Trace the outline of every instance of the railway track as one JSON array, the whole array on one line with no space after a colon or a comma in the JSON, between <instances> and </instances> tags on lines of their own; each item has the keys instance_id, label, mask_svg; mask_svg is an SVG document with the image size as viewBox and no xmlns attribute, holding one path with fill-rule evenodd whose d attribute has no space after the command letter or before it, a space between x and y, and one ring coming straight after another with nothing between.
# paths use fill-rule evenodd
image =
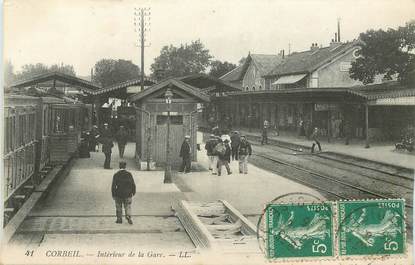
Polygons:
<instances>
[{"instance_id":1,"label":"railway track","mask_svg":"<svg viewBox=\"0 0 415 265\"><path fill-rule=\"evenodd\" d=\"M310 170L297 165L266 154L257 153L259 154L253 154L254 159L250 161L254 164L266 164L264 160L271 161L274 165L277 164L276 169L272 169L272 164L264 167L281 175L281 172L285 172L284 176L317 189L318 190L330 195L335 199L348 199L371 198L388 199L389 197L379 192L371 190L352 184L348 182L339 180L327 175ZM410 209L414 209L412 203L407 201L405 206ZM284 167L282 171L280 167ZM256 156L260 159L255 159Z\"/></svg>"},{"instance_id":2,"label":"railway track","mask_svg":"<svg viewBox=\"0 0 415 265\"><path fill-rule=\"evenodd\" d=\"M387 165L372 161L364 159L358 158L354 158L349 156L337 154L332 152L313 153L313 156L328 160L333 161L367 170L369 170L390 176L396 177L407 180L412 181L414 180L414 170L394 165ZM299 155L312 156L307 147L304 149L300 148L296 148L277 143L278 142L272 142L268 145L266 147L288 155ZM261 146L260 141L256 138L261 138L254 136L250 138L250 142L255 145ZM293 152L287 151L289 150Z\"/></svg>"}]
</instances>

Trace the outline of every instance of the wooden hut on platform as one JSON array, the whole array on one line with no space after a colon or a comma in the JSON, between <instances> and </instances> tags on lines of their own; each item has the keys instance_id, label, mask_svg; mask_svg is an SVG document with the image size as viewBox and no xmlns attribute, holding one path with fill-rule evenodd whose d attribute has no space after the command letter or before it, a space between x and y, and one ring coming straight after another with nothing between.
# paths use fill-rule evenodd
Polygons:
<instances>
[{"instance_id":1,"label":"wooden hut on platform","mask_svg":"<svg viewBox=\"0 0 415 265\"><path fill-rule=\"evenodd\" d=\"M198 119L194 116L198 111L202 103L209 102L209 96L198 88L183 82L177 79L169 79L154 85L130 97L129 100L135 104L136 112L136 158L139 163L140 168L143 168L147 162L152 161L158 166L162 166L166 164L167 142L167 131L168 115L170 115L170 135L169 139L170 153L170 160L173 167L177 167L181 162L179 155L180 148L186 134L190 136L192 152L192 160L197 161L197 123ZM166 98L166 92L168 89L172 92L170 103Z\"/></svg>"}]
</instances>

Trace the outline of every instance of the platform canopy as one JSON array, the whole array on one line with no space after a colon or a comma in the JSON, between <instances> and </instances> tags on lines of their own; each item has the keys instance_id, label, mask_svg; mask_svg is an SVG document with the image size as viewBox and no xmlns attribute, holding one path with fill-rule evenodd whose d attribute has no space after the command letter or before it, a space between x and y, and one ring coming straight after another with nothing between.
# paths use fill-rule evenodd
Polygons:
<instances>
[{"instance_id":1,"label":"platform canopy","mask_svg":"<svg viewBox=\"0 0 415 265\"><path fill-rule=\"evenodd\" d=\"M33 86L38 84L45 83L51 81L58 81L67 84L72 85L87 93L91 93L102 88L100 86L89 81L73 76L65 74L58 72L51 72L49 73L43 74L32 77L28 79L16 82L11 85L10 88L21 88Z\"/></svg>"}]
</instances>

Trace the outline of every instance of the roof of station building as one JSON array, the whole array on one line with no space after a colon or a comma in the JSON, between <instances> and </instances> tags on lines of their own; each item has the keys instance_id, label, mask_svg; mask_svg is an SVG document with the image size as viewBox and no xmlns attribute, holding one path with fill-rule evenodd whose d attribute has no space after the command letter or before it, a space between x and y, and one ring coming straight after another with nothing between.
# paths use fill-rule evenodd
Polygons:
<instances>
[{"instance_id":1,"label":"roof of station building","mask_svg":"<svg viewBox=\"0 0 415 265\"><path fill-rule=\"evenodd\" d=\"M353 48L357 46L361 45L362 42L358 40L349 42L341 43L333 43L332 45L325 47L318 47L306 51L290 53L292 54L285 56L283 60L271 70L267 73L263 75L267 76L278 76L302 73L310 73L314 71L320 67L328 63L337 57L349 51Z\"/></svg>"}]
</instances>

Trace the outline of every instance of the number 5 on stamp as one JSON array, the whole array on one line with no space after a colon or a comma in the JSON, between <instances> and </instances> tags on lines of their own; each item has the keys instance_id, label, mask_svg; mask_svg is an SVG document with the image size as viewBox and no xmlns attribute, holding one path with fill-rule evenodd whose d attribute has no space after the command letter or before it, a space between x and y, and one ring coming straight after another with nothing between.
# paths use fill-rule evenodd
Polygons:
<instances>
[{"instance_id":1,"label":"number 5 on stamp","mask_svg":"<svg viewBox=\"0 0 415 265\"><path fill-rule=\"evenodd\" d=\"M405 250L405 226L404 213L405 207L404 200L400 199L390 199L388 200L374 200L352 201L344 201L338 202L338 225L340 234L339 237L339 254L342 256L357 255L380 255L403 254Z\"/></svg>"},{"instance_id":2,"label":"number 5 on stamp","mask_svg":"<svg viewBox=\"0 0 415 265\"><path fill-rule=\"evenodd\" d=\"M307 257L330 257L334 256L333 245L333 207L331 203L328 202L324 203L313 203L297 205L289 204L272 204L267 206L266 211L266 229L267 239L266 243L267 247L267 257L273 259L284 258Z\"/></svg>"}]
</instances>

